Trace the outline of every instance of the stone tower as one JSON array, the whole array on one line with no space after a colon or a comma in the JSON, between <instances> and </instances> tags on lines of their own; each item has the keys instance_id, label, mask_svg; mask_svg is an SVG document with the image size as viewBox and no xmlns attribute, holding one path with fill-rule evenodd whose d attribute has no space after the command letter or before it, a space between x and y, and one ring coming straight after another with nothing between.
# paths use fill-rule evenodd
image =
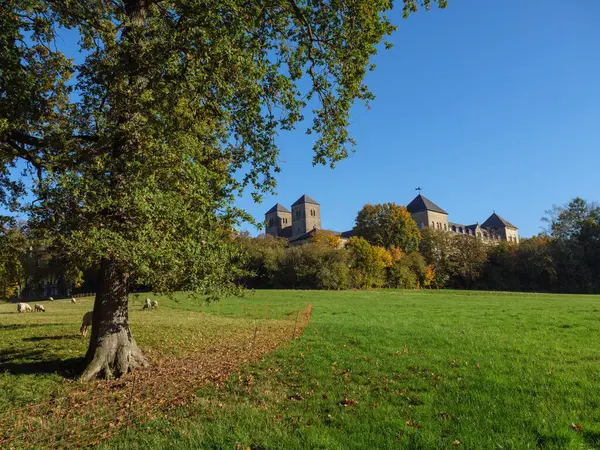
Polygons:
<instances>
[{"instance_id":1,"label":"stone tower","mask_svg":"<svg viewBox=\"0 0 600 450\"><path fill-rule=\"evenodd\" d=\"M430 227L446 231L448 231L448 213L431 201L420 194L419 194L406 207L408 211L421 230L426 227Z\"/></svg>"},{"instance_id":2,"label":"stone tower","mask_svg":"<svg viewBox=\"0 0 600 450\"><path fill-rule=\"evenodd\" d=\"M297 236L308 232L314 229L321 229L320 206L315 200L306 195L302 195L292 206L292 236Z\"/></svg>"},{"instance_id":3,"label":"stone tower","mask_svg":"<svg viewBox=\"0 0 600 450\"><path fill-rule=\"evenodd\" d=\"M494 211L493 214L480 226L483 228L489 229L491 234L493 233L499 236L501 240L515 243L519 243L519 238L518 231L517 227L512 224L500 216Z\"/></svg>"},{"instance_id":4,"label":"stone tower","mask_svg":"<svg viewBox=\"0 0 600 450\"><path fill-rule=\"evenodd\" d=\"M281 204L278 203L265 214L266 234L276 237L291 237L292 216L291 212Z\"/></svg>"}]
</instances>

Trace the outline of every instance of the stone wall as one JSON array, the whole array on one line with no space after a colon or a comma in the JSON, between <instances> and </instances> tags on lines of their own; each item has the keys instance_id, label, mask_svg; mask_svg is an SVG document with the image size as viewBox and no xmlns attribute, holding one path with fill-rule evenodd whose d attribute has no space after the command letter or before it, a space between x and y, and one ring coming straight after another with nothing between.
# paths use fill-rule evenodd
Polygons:
<instances>
[{"instance_id":1,"label":"stone wall","mask_svg":"<svg viewBox=\"0 0 600 450\"><path fill-rule=\"evenodd\" d=\"M277 237L281 235L281 230L292 225L292 213L280 211L276 211L265 215L266 225L266 234Z\"/></svg>"},{"instance_id":2,"label":"stone wall","mask_svg":"<svg viewBox=\"0 0 600 450\"><path fill-rule=\"evenodd\" d=\"M292 205L292 236L297 236L305 233L315 228L321 230L320 205L309 203L302 203L297 205Z\"/></svg>"}]
</instances>

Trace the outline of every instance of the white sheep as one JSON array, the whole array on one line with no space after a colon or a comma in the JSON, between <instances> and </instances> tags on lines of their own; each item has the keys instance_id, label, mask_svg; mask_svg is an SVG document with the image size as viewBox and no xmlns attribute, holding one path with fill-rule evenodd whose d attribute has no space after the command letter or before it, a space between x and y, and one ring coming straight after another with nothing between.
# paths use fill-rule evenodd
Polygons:
<instances>
[{"instance_id":1,"label":"white sheep","mask_svg":"<svg viewBox=\"0 0 600 450\"><path fill-rule=\"evenodd\" d=\"M35 304L34 309L35 312L45 312L45 309L43 305L39 304Z\"/></svg>"},{"instance_id":2,"label":"white sheep","mask_svg":"<svg viewBox=\"0 0 600 450\"><path fill-rule=\"evenodd\" d=\"M49 301L54 301L53 297L49 297Z\"/></svg>"},{"instance_id":3,"label":"white sheep","mask_svg":"<svg viewBox=\"0 0 600 450\"><path fill-rule=\"evenodd\" d=\"M91 326L92 325L93 315L93 311L88 311L83 317L82 321L82 325L80 329L80 331L81 335L85 337L87 334L87 328Z\"/></svg>"},{"instance_id":4,"label":"white sheep","mask_svg":"<svg viewBox=\"0 0 600 450\"><path fill-rule=\"evenodd\" d=\"M17 306L17 310L19 313L26 312L32 312L32 310L31 306L26 303L18 303Z\"/></svg>"},{"instance_id":5,"label":"white sheep","mask_svg":"<svg viewBox=\"0 0 600 450\"><path fill-rule=\"evenodd\" d=\"M157 308L158 308L158 301L156 300L152 300L151 303L151 307L152 309Z\"/></svg>"},{"instance_id":6,"label":"white sheep","mask_svg":"<svg viewBox=\"0 0 600 450\"><path fill-rule=\"evenodd\" d=\"M76 300L73 296L71 299L71 303L76 303Z\"/></svg>"},{"instance_id":7,"label":"white sheep","mask_svg":"<svg viewBox=\"0 0 600 450\"><path fill-rule=\"evenodd\" d=\"M143 306L143 310L147 309L151 309L151 300L148 298L147 297Z\"/></svg>"}]
</instances>

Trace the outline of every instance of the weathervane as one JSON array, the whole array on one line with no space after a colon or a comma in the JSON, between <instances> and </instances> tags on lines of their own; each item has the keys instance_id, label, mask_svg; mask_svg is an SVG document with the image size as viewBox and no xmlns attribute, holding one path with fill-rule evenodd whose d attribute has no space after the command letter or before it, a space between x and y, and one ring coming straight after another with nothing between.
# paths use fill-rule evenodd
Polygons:
<instances>
[{"instance_id":1,"label":"weathervane","mask_svg":"<svg viewBox=\"0 0 600 450\"><path fill-rule=\"evenodd\" d=\"M416 187L418 188L415 188L415 190L419 191L419 195L420 193L420 191L424 190L420 187Z\"/></svg>"}]
</instances>

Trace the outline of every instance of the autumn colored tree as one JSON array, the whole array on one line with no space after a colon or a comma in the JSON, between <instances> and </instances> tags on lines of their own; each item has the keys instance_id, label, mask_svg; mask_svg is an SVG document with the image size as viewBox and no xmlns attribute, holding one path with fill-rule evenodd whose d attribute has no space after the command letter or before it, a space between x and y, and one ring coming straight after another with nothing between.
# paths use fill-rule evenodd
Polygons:
<instances>
[{"instance_id":1,"label":"autumn colored tree","mask_svg":"<svg viewBox=\"0 0 600 450\"><path fill-rule=\"evenodd\" d=\"M433 284L441 288L445 287L452 275L454 270L452 266L453 262L451 258L455 248L455 235L447 232L430 227L421 230L422 240L420 246L420 251L424 258L427 264L432 265L435 269L435 280Z\"/></svg>"},{"instance_id":2,"label":"autumn colored tree","mask_svg":"<svg viewBox=\"0 0 600 450\"><path fill-rule=\"evenodd\" d=\"M341 245L341 239L338 235L322 230L316 230L310 240L311 242L316 244L321 245L332 248L339 248Z\"/></svg>"},{"instance_id":3,"label":"autumn colored tree","mask_svg":"<svg viewBox=\"0 0 600 450\"><path fill-rule=\"evenodd\" d=\"M389 0L361 0L329 4L292 0L268 2L165 0L70 1L62 0L6 0L0 9L0 106L0 201L9 205L23 190L23 184L11 181L10 172L18 159L26 163L35 182L32 186L35 202L28 207L32 228L40 238L62 249L75 269L98 265L100 284L95 301L93 325L87 356L89 364L81 379L118 376L147 363L130 330L127 297L133 282L150 285L159 292L185 287L202 294L221 295L231 291L236 274L237 249L229 232L245 214L232 207L234 195L247 186L253 186L255 198L274 187L278 156L275 135L281 130L293 130L309 101L313 115L307 132L316 133L313 162L333 165L353 151L354 142L347 131L352 104L374 99L363 80L380 41L395 29L385 14L393 6ZM77 33L81 64L60 49L61 32L68 28ZM434 0L404 0L405 17L420 6L430 7Z\"/></svg>"},{"instance_id":4,"label":"autumn colored tree","mask_svg":"<svg viewBox=\"0 0 600 450\"><path fill-rule=\"evenodd\" d=\"M392 256L382 247L373 246L365 239L360 237L354 236L347 243L345 249L350 255L352 286L358 289L384 287L386 280L386 269L392 265Z\"/></svg>"},{"instance_id":5,"label":"autumn colored tree","mask_svg":"<svg viewBox=\"0 0 600 450\"><path fill-rule=\"evenodd\" d=\"M405 253L409 253L418 250L421 237L418 227L405 207L391 203L383 204L367 204L358 213L356 219L356 224L354 230L356 235L364 238L373 245L388 248L396 247L400 249Z\"/></svg>"},{"instance_id":6,"label":"autumn colored tree","mask_svg":"<svg viewBox=\"0 0 600 450\"><path fill-rule=\"evenodd\" d=\"M413 252L408 254L404 254L390 265L388 272L388 286L393 288L416 289L421 287L426 282L427 268L424 259L420 253Z\"/></svg>"}]
</instances>

